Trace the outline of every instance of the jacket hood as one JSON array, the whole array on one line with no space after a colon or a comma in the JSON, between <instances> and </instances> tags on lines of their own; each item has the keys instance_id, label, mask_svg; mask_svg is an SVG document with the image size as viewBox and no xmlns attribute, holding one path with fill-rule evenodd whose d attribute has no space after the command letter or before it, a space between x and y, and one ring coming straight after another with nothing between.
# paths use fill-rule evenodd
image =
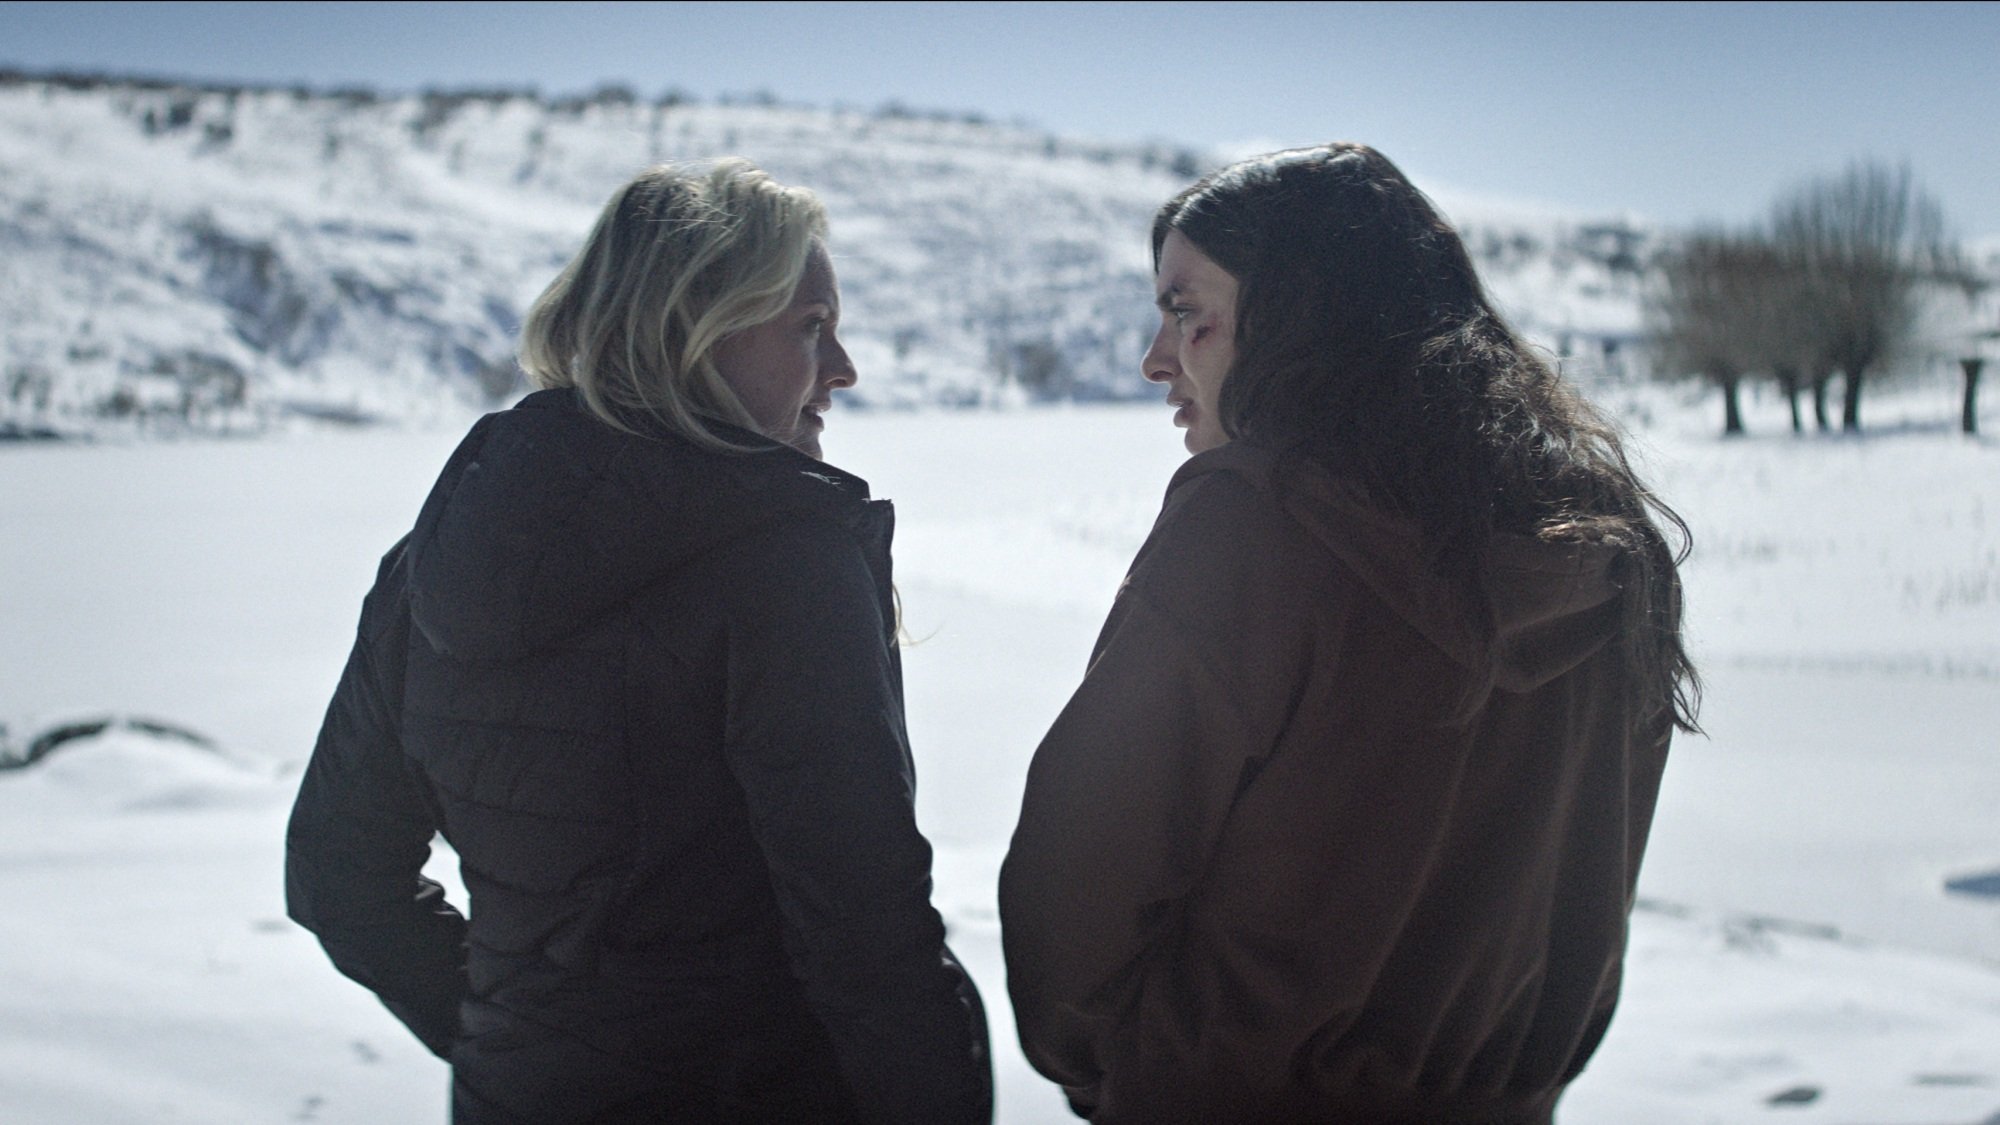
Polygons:
<instances>
[{"instance_id":1,"label":"jacket hood","mask_svg":"<svg viewBox=\"0 0 2000 1125\"><path fill-rule=\"evenodd\" d=\"M1372 592L1433 645L1490 685L1516 693L1532 690L1577 666L1615 637L1620 627L1619 589L1612 572L1621 550L1601 543L1547 541L1520 534L1495 534L1485 547L1479 573L1494 625L1493 637L1480 637L1463 605L1464 595L1439 583L1424 567L1421 537L1415 525L1370 503L1358 486L1328 473L1309 460L1293 459L1281 467L1277 453L1238 440L1190 459L1175 477L1174 486L1209 472L1235 472L1271 493L1284 510L1324 548L1353 571Z\"/></svg>"},{"instance_id":2,"label":"jacket hood","mask_svg":"<svg viewBox=\"0 0 2000 1125\"><path fill-rule=\"evenodd\" d=\"M867 482L783 446L746 454L714 453L672 436L621 434L582 410L573 390L532 393L513 409L484 417L455 451L423 507L406 548L412 620L435 650L464 660L501 660L519 657L592 624L605 613L722 544L804 510L826 513L830 495L842 502L833 509L857 520L879 505L868 502ZM763 439L731 429L730 436L753 444Z\"/></svg>"}]
</instances>

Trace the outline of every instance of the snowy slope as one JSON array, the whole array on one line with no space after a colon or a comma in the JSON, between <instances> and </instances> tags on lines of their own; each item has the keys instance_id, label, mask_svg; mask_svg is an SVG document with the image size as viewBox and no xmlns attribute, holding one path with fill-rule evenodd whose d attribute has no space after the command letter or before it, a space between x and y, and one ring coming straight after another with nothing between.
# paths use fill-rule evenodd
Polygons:
<instances>
[{"instance_id":1,"label":"snowy slope","mask_svg":"<svg viewBox=\"0 0 2000 1125\"><path fill-rule=\"evenodd\" d=\"M155 433L265 429L292 417L417 420L499 400L518 388L512 344L522 310L579 243L607 192L646 164L741 153L827 201L863 402L960 404L1144 395L1131 367L1151 326L1146 231L1153 208L1213 163L1213 157L1163 144L1101 144L965 117L636 99L621 90L557 101L508 92L400 96L243 88L183 89L129 81L63 81L0 75L0 428ZM1531 333L1588 364L1601 360L1603 339L1629 344L1638 332L1637 291L1655 236L1636 223L1493 211L1473 202L1457 215L1498 297Z\"/></svg>"}]
</instances>

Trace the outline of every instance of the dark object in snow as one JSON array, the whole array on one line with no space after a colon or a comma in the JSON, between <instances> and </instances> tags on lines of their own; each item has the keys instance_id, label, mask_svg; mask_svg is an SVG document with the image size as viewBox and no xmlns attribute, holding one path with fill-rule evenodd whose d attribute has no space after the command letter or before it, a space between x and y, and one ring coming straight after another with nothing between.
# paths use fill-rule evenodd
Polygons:
<instances>
[{"instance_id":1,"label":"dark object in snow","mask_svg":"<svg viewBox=\"0 0 2000 1125\"><path fill-rule=\"evenodd\" d=\"M296 400L282 403L280 408L287 413L318 422L358 428L376 424L381 420L376 416L355 406Z\"/></svg>"},{"instance_id":2,"label":"dark object in snow","mask_svg":"<svg viewBox=\"0 0 2000 1125\"><path fill-rule=\"evenodd\" d=\"M112 729L127 730L159 738L180 741L208 751L216 750L216 743L199 733L164 721L139 717L105 717L67 723L48 729L29 742L23 750L16 752L4 738L5 728L0 726L0 770L24 769L40 761L60 746L79 740L94 738Z\"/></svg>"},{"instance_id":3,"label":"dark object in snow","mask_svg":"<svg viewBox=\"0 0 2000 1125\"><path fill-rule=\"evenodd\" d=\"M1802 921L1767 915L1749 915L1737 920L1741 924L1763 932L1784 934L1789 936L1828 941L1843 941L1839 928L1830 924Z\"/></svg>"},{"instance_id":4,"label":"dark object in snow","mask_svg":"<svg viewBox=\"0 0 2000 1125\"><path fill-rule=\"evenodd\" d=\"M1807 1105L1817 1101L1823 1091L1817 1086L1796 1086L1777 1093L1767 1099L1766 1104L1772 1106Z\"/></svg>"},{"instance_id":5,"label":"dark object in snow","mask_svg":"<svg viewBox=\"0 0 2000 1125\"><path fill-rule=\"evenodd\" d=\"M1946 879L1945 885L1946 891L1967 895L2000 898L2000 868L1992 871Z\"/></svg>"},{"instance_id":6,"label":"dark object in snow","mask_svg":"<svg viewBox=\"0 0 2000 1125\"><path fill-rule=\"evenodd\" d=\"M1987 1086L1993 1084L1990 1076L1973 1073L1934 1073L1917 1075L1912 1080L1914 1085L1928 1087L1972 1088Z\"/></svg>"},{"instance_id":7,"label":"dark object in snow","mask_svg":"<svg viewBox=\"0 0 2000 1125\"><path fill-rule=\"evenodd\" d=\"M59 431L46 426L24 424L11 421L0 422L0 442L55 441L65 440L66 435Z\"/></svg>"},{"instance_id":8,"label":"dark object in snow","mask_svg":"<svg viewBox=\"0 0 2000 1125\"><path fill-rule=\"evenodd\" d=\"M1692 917L1694 912L1691 908L1681 904L1642 896L1635 898L1634 912L1657 914L1678 919L1686 919Z\"/></svg>"}]
</instances>

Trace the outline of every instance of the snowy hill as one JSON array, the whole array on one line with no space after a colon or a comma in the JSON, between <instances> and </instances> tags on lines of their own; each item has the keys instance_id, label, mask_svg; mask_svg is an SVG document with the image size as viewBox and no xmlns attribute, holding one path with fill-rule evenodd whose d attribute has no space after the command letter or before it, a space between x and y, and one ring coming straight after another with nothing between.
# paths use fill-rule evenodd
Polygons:
<instances>
[{"instance_id":1,"label":"snowy hill","mask_svg":"<svg viewBox=\"0 0 2000 1125\"><path fill-rule=\"evenodd\" d=\"M821 194L830 210L862 405L969 404L1149 396L1133 369L1152 327L1145 230L1155 206L1219 160L1167 144L1105 145L962 115L640 99L618 87L577 99L498 90L400 96L0 74L0 432L257 430L291 417L347 420L433 418L500 401L520 389L512 348L521 312L577 245L609 190L649 163L739 154ZM1525 329L1559 352L1590 364L1638 334L1637 291L1656 236L1633 222L1460 212L1445 195L1496 294Z\"/></svg>"}]
</instances>

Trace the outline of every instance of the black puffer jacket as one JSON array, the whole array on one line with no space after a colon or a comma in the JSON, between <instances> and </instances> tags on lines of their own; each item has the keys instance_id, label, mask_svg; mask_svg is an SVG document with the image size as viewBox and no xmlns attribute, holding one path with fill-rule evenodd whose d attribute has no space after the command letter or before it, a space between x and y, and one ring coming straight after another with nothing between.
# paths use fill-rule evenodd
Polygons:
<instances>
[{"instance_id":1,"label":"black puffer jacket","mask_svg":"<svg viewBox=\"0 0 2000 1125\"><path fill-rule=\"evenodd\" d=\"M540 392L478 424L450 460L410 535L386 556L299 795L288 833L287 888L291 917L318 934L338 969L368 987L453 1069L459 1122L791 1121L972 1122L990 1118L991 1084L979 998L948 950L930 895L930 850L915 824L887 554L894 513L856 478L785 448L749 455L710 454L676 438L623 436L580 410L573 392ZM419 873L435 829L457 849L473 908L465 921Z\"/></svg>"}]
</instances>

